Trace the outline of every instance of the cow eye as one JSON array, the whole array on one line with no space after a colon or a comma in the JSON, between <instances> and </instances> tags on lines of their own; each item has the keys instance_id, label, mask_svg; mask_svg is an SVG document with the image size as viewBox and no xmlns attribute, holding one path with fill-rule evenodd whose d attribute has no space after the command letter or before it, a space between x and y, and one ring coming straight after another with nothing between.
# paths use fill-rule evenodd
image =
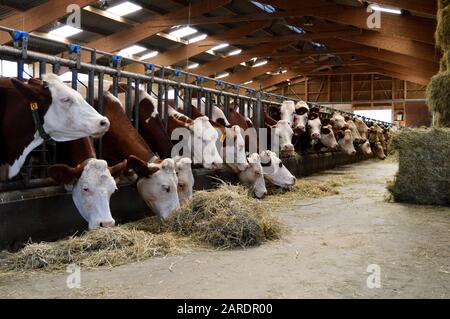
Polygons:
<instances>
[{"instance_id":1,"label":"cow eye","mask_svg":"<svg viewBox=\"0 0 450 319\"><path fill-rule=\"evenodd\" d=\"M279 166L280 168L284 165L283 164L280 160Z\"/></svg>"},{"instance_id":2,"label":"cow eye","mask_svg":"<svg viewBox=\"0 0 450 319\"><path fill-rule=\"evenodd\" d=\"M70 103L71 102L71 98L69 97L65 97L61 99L61 102L64 103Z\"/></svg>"}]
</instances>

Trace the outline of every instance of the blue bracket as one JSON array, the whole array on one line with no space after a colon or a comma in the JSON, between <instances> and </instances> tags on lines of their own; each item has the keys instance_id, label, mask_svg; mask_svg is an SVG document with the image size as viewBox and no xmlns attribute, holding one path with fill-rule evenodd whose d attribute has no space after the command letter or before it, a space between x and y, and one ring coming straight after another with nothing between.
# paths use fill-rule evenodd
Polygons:
<instances>
[{"instance_id":1,"label":"blue bracket","mask_svg":"<svg viewBox=\"0 0 450 319\"><path fill-rule=\"evenodd\" d=\"M253 94L254 92L254 90L252 89L247 88L246 91L247 94Z\"/></svg>"},{"instance_id":2,"label":"blue bracket","mask_svg":"<svg viewBox=\"0 0 450 319\"><path fill-rule=\"evenodd\" d=\"M173 74L174 72L174 76L178 77L179 76L181 75L181 70L174 70Z\"/></svg>"},{"instance_id":3,"label":"blue bracket","mask_svg":"<svg viewBox=\"0 0 450 319\"><path fill-rule=\"evenodd\" d=\"M80 69L81 60L80 57L81 49L80 45L72 44L70 44L68 50L69 51L69 55L72 54L76 54L76 65L77 69Z\"/></svg>"},{"instance_id":4,"label":"blue bracket","mask_svg":"<svg viewBox=\"0 0 450 319\"><path fill-rule=\"evenodd\" d=\"M152 71L154 68L154 64L148 63L146 64L145 65L145 70L148 71Z\"/></svg>"},{"instance_id":5,"label":"blue bracket","mask_svg":"<svg viewBox=\"0 0 450 319\"><path fill-rule=\"evenodd\" d=\"M233 84L232 87L233 90L237 90L241 87L239 85L235 84Z\"/></svg>"},{"instance_id":6,"label":"blue bracket","mask_svg":"<svg viewBox=\"0 0 450 319\"><path fill-rule=\"evenodd\" d=\"M69 53L77 53L77 54L81 52L81 48L80 45L72 44L70 44L69 47Z\"/></svg>"},{"instance_id":7,"label":"blue bracket","mask_svg":"<svg viewBox=\"0 0 450 319\"><path fill-rule=\"evenodd\" d=\"M28 32L23 31L19 30L14 30L11 35L13 39L13 43L15 48L19 49L19 42L21 42L22 58L22 59L26 59L27 57L27 53L28 39L29 35Z\"/></svg>"},{"instance_id":8,"label":"blue bracket","mask_svg":"<svg viewBox=\"0 0 450 319\"><path fill-rule=\"evenodd\" d=\"M122 56L118 55L113 55L112 60L112 61L117 63L121 61L123 59Z\"/></svg>"},{"instance_id":9,"label":"blue bracket","mask_svg":"<svg viewBox=\"0 0 450 319\"><path fill-rule=\"evenodd\" d=\"M219 80L216 80L215 82L216 86L220 86L223 85L223 81Z\"/></svg>"},{"instance_id":10,"label":"blue bracket","mask_svg":"<svg viewBox=\"0 0 450 319\"><path fill-rule=\"evenodd\" d=\"M205 79L204 78L203 76L197 76L196 79L197 82L202 83L203 83Z\"/></svg>"},{"instance_id":11,"label":"blue bracket","mask_svg":"<svg viewBox=\"0 0 450 319\"><path fill-rule=\"evenodd\" d=\"M28 32L18 30L14 30L16 31L13 31L12 37L14 41L16 41L23 40L23 39L28 37Z\"/></svg>"}]
</instances>

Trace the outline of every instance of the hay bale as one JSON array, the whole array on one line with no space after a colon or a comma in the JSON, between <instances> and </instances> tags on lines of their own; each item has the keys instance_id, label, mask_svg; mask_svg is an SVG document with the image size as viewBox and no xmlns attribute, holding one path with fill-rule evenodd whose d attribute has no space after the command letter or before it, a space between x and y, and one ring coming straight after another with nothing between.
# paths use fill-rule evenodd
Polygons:
<instances>
[{"instance_id":1,"label":"hay bale","mask_svg":"<svg viewBox=\"0 0 450 319\"><path fill-rule=\"evenodd\" d=\"M195 193L191 201L179 209L174 212L167 222L169 230L186 235L190 236L197 240L221 249L255 246L267 240L272 240L280 237L281 229L281 225L279 221L270 215L261 202L248 196L245 188L241 186L223 184L218 188L211 191L200 191Z\"/></svg>"},{"instance_id":2,"label":"hay bale","mask_svg":"<svg viewBox=\"0 0 450 319\"><path fill-rule=\"evenodd\" d=\"M438 0L438 9L440 9L445 8L445 7L450 5L450 0Z\"/></svg>"},{"instance_id":3,"label":"hay bale","mask_svg":"<svg viewBox=\"0 0 450 319\"><path fill-rule=\"evenodd\" d=\"M395 178L394 183L388 186L388 189L391 193L396 201L401 202L406 202L418 204L443 205L450 206L450 129L431 129L427 130L419 129L404 129L394 137L394 146L399 152L399 170Z\"/></svg>"},{"instance_id":4,"label":"hay bale","mask_svg":"<svg viewBox=\"0 0 450 319\"><path fill-rule=\"evenodd\" d=\"M429 108L436 118L433 121L435 126L441 126L450 127L450 71L445 71L447 72L440 73L434 76L433 77L428 85L426 93Z\"/></svg>"},{"instance_id":5,"label":"hay bale","mask_svg":"<svg viewBox=\"0 0 450 319\"><path fill-rule=\"evenodd\" d=\"M440 61L440 72L450 71L450 51L447 51L443 56Z\"/></svg>"},{"instance_id":6,"label":"hay bale","mask_svg":"<svg viewBox=\"0 0 450 319\"><path fill-rule=\"evenodd\" d=\"M450 50L450 4L442 7L438 10L437 17L437 24L435 36L437 46L443 50L446 51Z\"/></svg>"},{"instance_id":7,"label":"hay bale","mask_svg":"<svg viewBox=\"0 0 450 319\"><path fill-rule=\"evenodd\" d=\"M0 267L7 270L18 270L45 269L51 270L64 269L68 265L74 263L84 268L96 268L102 266L116 266L157 256L163 256L175 251L183 245L183 240L169 233L163 234L154 234L145 230L158 228L158 223L151 219L146 219L142 221L108 229L102 228L87 232L75 237L50 243L30 243L17 253L7 255Z\"/></svg>"}]
</instances>

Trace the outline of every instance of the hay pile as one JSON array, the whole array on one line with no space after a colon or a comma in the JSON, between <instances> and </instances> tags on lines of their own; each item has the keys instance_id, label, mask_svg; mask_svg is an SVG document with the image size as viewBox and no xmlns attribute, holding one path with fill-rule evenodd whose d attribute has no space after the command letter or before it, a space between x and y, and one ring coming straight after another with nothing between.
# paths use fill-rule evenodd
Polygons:
<instances>
[{"instance_id":1,"label":"hay pile","mask_svg":"<svg viewBox=\"0 0 450 319\"><path fill-rule=\"evenodd\" d=\"M268 195L263 201L267 207L276 208L289 208L291 203L294 201L325 197L339 194L338 187L357 181L359 178L353 175L347 175L345 176L334 176L323 181L303 179L297 179L295 184L287 189L278 188L271 185L267 185Z\"/></svg>"},{"instance_id":2,"label":"hay pile","mask_svg":"<svg viewBox=\"0 0 450 319\"><path fill-rule=\"evenodd\" d=\"M440 66L440 72L432 78L427 88L427 97L429 109L433 114L433 126L438 127L450 127L450 0L438 0L437 27L435 35L437 47L441 48L443 55Z\"/></svg>"},{"instance_id":3,"label":"hay pile","mask_svg":"<svg viewBox=\"0 0 450 319\"><path fill-rule=\"evenodd\" d=\"M387 187L396 201L420 204L443 205L450 205L450 129L404 129L394 137L394 146L399 150L399 170L393 183Z\"/></svg>"},{"instance_id":4,"label":"hay pile","mask_svg":"<svg viewBox=\"0 0 450 319\"><path fill-rule=\"evenodd\" d=\"M254 246L268 240L279 239L281 232L281 225L279 221L273 217L261 202L248 196L248 192L244 187L235 185L223 184L213 191L201 191L194 193L193 199L188 203L174 212L167 222L168 229L177 233L190 236L198 241L206 243L216 248L223 249Z\"/></svg>"},{"instance_id":5,"label":"hay pile","mask_svg":"<svg viewBox=\"0 0 450 319\"><path fill-rule=\"evenodd\" d=\"M116 266L157 256L163 256L177 251L184 245L184 241L173 234L167 233L153 233L147 230L152 230L158 232L159 224L156 219L147 218L137 223L132 223L108 229L101 228L67 239L49 243L36 243L27 245L17 253L7 255L1 268L7 270L25 270L46 268L50 270L63 269L68 265L73 263L85 268L95 268L103 266Z\"/></svg>"}]
</instances>

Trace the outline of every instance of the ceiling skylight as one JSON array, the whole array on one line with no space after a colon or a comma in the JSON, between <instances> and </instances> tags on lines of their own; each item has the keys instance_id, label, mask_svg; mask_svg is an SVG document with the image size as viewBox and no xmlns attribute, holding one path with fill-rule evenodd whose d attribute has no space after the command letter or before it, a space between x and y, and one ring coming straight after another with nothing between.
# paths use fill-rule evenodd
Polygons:
<instances>
[{"instance_id":1,"label":"ceiling skylight","mask_svg":"<svg viewBox=\"0 0 450 319\"><path fill-rule=\"evenodd\" d=\"M215 78L218 79L224 78L229 76L229 73L227 72L224 72L217 74Z\"/></svg>"},{"instance_id":2,"label":"ceiling skylight","mask_svg":"<svg viewBox=\"0 0 450 319\"><path fill-rule=\"evenodd\" d=\"M207 34L201 34L193 38L188 40L188 44L189 44L201 41L205 39L206 37L207 39Z\"/></svg>"},{"instance_id":3,"label":"ceiling skylight","mask_svg":"<svg viewBox=\"0 0 450 319\"><path fill-rule=\"evenodd\" d=\"M176 37L182 38L193 34L197 32L198 32L198 30L188 26L187 27L183 27L170 32L169 34Z\"/></svg>"},{"instance_id":4,"label":"ceiling skylight","mask_svg":"<svg viewBox=\"0 0 450 319\"><path fill-rule=\"evenodd\" d=\"M232 56L240 54L242 51L241 49L238 49L234 50L228 53L229 56Z\"/></svg>"},{"instance_id":5,"label":"ceiling skylight","mask_svg":"<svg viewBox=\"0 0 450 319\"><path fill-rule=\"evenodd\" d=\"M131 2L127 1L124 2L118 5L111 7L106 10L107 11L118 16L124 16L142 9L142 7Z\"/></svg>"},{"instance_id":6,"label":"ceiling skylight","mask_svg":"<svg viewBox=\"0 0 450 319\"><path fill-rule=\"evenodd\" d=\"M66 25L65 26L59 27L55 29L50 31L49 34L52 35L66 38L82 32L83 30Z\"/></svg>"},{"instance_id":7,"label":"ceiling skylight","mask_svg":"<svg viewBox=\"0 0 450 319\"><path fill-rule=\"evenodd\" d=\"M144 47L139 45L133 45L131 46L121 50L118 54L126 57L131 57L131 56L142 52L146 50L148 50Z\"/></svg>"},{"instance_id":8,"label":"ceiling skylight","mask_svg":"<svg viewBox=\"0 0 450 319\"><path fill-rule=\"evenodd\" d=\"M275 12L276 10L273 6L259 2L255 1L251 1L251 3L252 3L260 9L266 12L271 13Z\"/></svg>"},{"instance_id":9,"label":"ceiling skylight","mask_svg":"<svg viewBox=\"0 0 450 319\"><path fill-rule=\"evenodd\" d=\"M143 55L143 56L140 57L140 60L144 60L152 58L158 55L160 53L157 51L152 51L148 53Z\"/></svg>"}]
</instances>

